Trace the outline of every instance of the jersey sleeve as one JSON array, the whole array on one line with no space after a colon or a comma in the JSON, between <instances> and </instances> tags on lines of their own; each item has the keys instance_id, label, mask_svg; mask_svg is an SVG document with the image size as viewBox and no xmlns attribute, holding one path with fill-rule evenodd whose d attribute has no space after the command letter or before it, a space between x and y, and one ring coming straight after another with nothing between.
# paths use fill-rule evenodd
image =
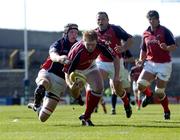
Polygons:
<instances>
[{"instance_id":1,"label":"jersey sleeve","mask_svg":"<svg viewBox=\"0 0 180 140\"><path fill-rule=\"evenodd\" d=\"M167 45L170 45L175 44L175 40L173 35L170 30L169 31L166 27L165 29L165 40Z\"/></svg>"},{"instance_id":2,"label":"jersey sleeve","mask_svg":"<svg viewBox=\"0 0 180 140\"><path fill-rule=\"evenodd\" d=\"M102 53L104 55L111 60L114 60L115 56L115 53L112 48L109 47L101 44L98 44L97 47Z\"/></svg>"},{"instance_id":3,"label":"jersey sleeve","mask_svg":"<svg viewBox=\"0 0 180 140\"><path fill-rule=\"evenodd\" d=\"M147 50L145 42L145 38L144 35L143 35L140 46L140 49L144 51L145 53Z\"/></svg>"},{"instance_id":4,"label":"jersey sleeve","mask_svg":"<svg viewBox=\"0 0 180 140\"><path fill-rule=\"evenodd\" d=\"M129 34L122 28L120 26L112 25L112 27L114 31L115 32L117 37L125 41L129 40L127 39L130 38L133 36Z\"/></svg>"},{"instance_id":5,"label":"jersey sleeve","mask_svg":"<svg viewBox=\"0 0 180 140\"><path fill-rule=\"evenodd\" d=\"M78 65L78 64L80 60L80 53L78 53L71 51L73 52L69 52L68 57L69 61L70 59L70 64L65 64L63 70L65 73L69 74L75 70L77 65Z\"/></svg>"},{"instance_id":6,"label":"jersey sleeve","mask_svg":"<svg viewBox=\"0 0 180 140\"><path fill-rule=\"evenodd\" d=\"M52 52L56 52L60 54L62 46L60 42L62 41L59 40L55 42L49 47L49 54Z\"/></svg>"}]
</instances>

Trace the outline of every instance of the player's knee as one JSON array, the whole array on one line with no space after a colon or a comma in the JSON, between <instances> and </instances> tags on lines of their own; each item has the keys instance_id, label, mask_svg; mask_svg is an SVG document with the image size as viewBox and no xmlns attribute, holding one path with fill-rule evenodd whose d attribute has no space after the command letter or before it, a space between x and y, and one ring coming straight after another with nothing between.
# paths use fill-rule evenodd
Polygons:
<instances>
[{"instance_id":1,"label":"player's knee","mask_svg":"<svg viewBox=\"0 0 180 140\"><path fill-rule=\"evenodd\" d=\"M47 90L49 88L50 84L49 80L44 78L45 79L41 79L38 83L38 85L43 85Z\"/></svg>"},{"instance_id":2,"label":"player's knee","mask_svg":"<svg viewBox=\"0 0 180 140\"><path fill-rule=\"evenodd\" d=\"M155 93L160 99L164 97L165 95L165 88L161 88L155 87Z\"/></svg>"},{"instance_id":3,"label":"player's knee","mask_svg":"<svg viewBox=\"0 0 180 140\"><path fill-rule=\"evenodd\" d=\"M165 88L161 88L155 87L155 93L159 94L160 93L164 93L165 92Z\"/></svg>"},{"instance_id":4,"label":"player's knee","mask_svg":"<svg viewBox=\"0 0 180 140\"><path fill-rule=\"evenodd\" d=\"M146 87L150 85L150 84L147 80L143 79L138 79L137 84L138 90L143 91L144 91Z\"/></svg>"}]
</instances>

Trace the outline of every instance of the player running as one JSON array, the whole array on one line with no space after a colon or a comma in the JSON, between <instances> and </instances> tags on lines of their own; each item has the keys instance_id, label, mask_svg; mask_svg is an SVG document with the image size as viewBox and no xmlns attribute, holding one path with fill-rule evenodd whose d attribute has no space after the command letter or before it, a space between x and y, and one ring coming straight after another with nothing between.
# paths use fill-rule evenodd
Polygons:
<instances>
[{"instance_id":1,"label":"player running","mask_svg":"<svg viewBox=\"0 0 180 140\"><path fill-rule=\"evenodd\" d=\"M146 60L145 65L139 77L137 82L138 84L138 89L143 93L146 88L146 87L150 86L151 82L155 80L156 78L156 82L155 93L159 98L162 106L164 110L164 119L170 119L170 110L168 106L168 99L165 93L166 86L171 74L172 70L172 64L171 59L170 52L175 50L176 48L175 41L173 36L169 29L161 25L160 26L159 14L156 10L151 10L147 13L147 17L149 21L150 25L144 33L143 35L141 49L139 59L139 63L144 63L145 59ZM142 104L147 105L149 102L149 98L151 97L146 97Z\"/></svg>"},{"instance_id":2,"label":"player running","mask_svg":"<svg viewBox=\"0 0 180 140\"><path fill-rule=\"evenodd\" d=\"M98 12L97 16L96 17L98 28L95 29L98 35L98 39L105 44L114 51L115 51L117 55L121 58L121 53L127 50L132 44L132 36L125 31L119 26L109 24L109 20L108 16L106 12ZM111 81L111 85L112 91L118 95L122 99L127 118L130 118L132 114L132 110L130 105L128 97L125 90L123 89L122 84L118 76L118 82L114 83L113 79L114 71L112 60L111 60L101 53L97 59L96 62L97 65L100 70L104 80L108 79ZM125 41L124 45L121 44L122 39L124 41Z\"/></svg>"},{"instance_id":3,"label":"player running","mask_svg":"<svg viewBox=\"0 0 180 140\"><path fill-rule=\"evenodd\" d=\"M96 65L95 61L99 54L102 53L108 58L112 61L114 62L114 71L115 69L113 80L116 83L119 77L119 58L115 56L113 51L108 50L105 46L100 44L98 41L98 37L96 32L92 30L88 31L83 32L83 39L75 44L68 54L68 59L72 62L69 64L65 65L64 71L65 73L66 82L72 91L73 90L77 89L78 87L81 88L81 85L77 84L74 84L71 80L70 76L72 72L77 72L83 74L86 78L87 83L86 86L86 106L85 113L78 118L82 121L82 125L89 126L94 126L94 125L91 120L91 115L98 104L103 94L103 90L104 88L103 84L103 80L100 72Z\"/></svg>"}]
</instances>

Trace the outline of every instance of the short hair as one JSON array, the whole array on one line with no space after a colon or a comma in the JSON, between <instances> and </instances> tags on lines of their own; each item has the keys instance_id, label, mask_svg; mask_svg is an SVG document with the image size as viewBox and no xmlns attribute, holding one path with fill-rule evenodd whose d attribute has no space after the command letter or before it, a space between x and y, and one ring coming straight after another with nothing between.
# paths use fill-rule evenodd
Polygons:
<instances>
[{"instance_id":1,"label":"short hair","mask_svg":"<svg viewBox=\"0 0 180 140\"><path fill-rule=\"evenodd\" d=\"M72 29L76 29L78 32L78 25L74 23L69 23L65 25L64 28L64 34L66 34Z\"/></svg>"},{"instance_id":2,"label":"short hair","mask_svg":"<svg viewBox=\"0 0 180 140\"><path fill-rule=\"evenodd\" d=\"M88 31L84 31L83 34L83 40L93 41L96 40L97 41L98 40L98 36L96 32L94 30L90 30Z\"/></svg>"},{"instance_id":3,"label":"short hair","mask_svg":"<svg viewBox=\"0 0 180 140\"><path fill-rule=\"evenodd\" d=\"M157 18L158 20L159 18L159 13L158 12L154 10L150 10L147 14L147 18L149 19L153 17Z\"/></svg>"},{"instance_id":4,"label":"short hair","mask_svg":"<svg viewBox=\"0 0 180 140\"><path fill-rule=\"evenodd\" d=\"M109 18L107 13L103 11L101 11L96 14L98 15L105 15L108 20Z\"/></svg>"}]
</instances>

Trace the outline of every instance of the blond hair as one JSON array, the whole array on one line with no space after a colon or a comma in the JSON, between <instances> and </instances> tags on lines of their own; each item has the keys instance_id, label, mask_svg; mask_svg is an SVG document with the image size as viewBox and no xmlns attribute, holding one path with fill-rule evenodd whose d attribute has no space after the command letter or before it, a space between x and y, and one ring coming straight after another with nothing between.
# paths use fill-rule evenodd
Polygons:
<instances>
[{"instance_id":1,"label":"blond hair","mask_svg":"<svg viewBox=\"0 0 180 140\"><path fill-rule=\"evenodd\" d=\"M83 32L83 40L86 41L95 41L93 40L97 41L98 39L97 33L93 30L91 30Z\"/></svg>"}]
</instances>

